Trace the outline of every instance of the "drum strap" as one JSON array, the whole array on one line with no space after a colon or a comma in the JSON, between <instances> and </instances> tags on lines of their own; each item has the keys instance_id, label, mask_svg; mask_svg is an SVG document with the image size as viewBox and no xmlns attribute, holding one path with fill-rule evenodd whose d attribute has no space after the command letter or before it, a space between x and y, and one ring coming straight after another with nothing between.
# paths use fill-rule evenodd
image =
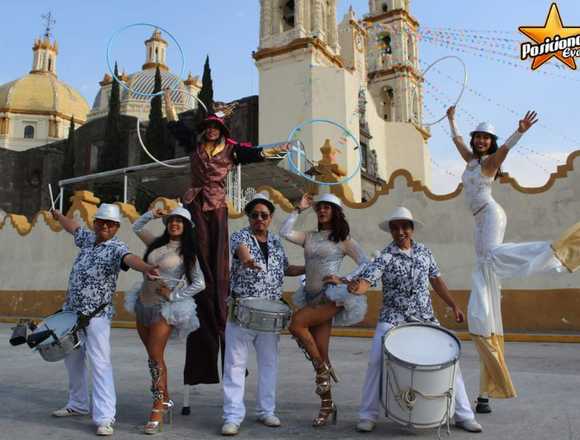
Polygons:
<instances>
[{"instance_id":1,"label":"drum strap","mask_svg":"<svg viewBox=\"0 0 580 440\"><path fill-rule=\"evenodd\" d=\"M105 302L100 305L97 308L87 315L79 314L79 317L76 326L76 330L80 330L84 329L88 326L91 319L97 315L110 303L106 302Z\"/></svg>"}]
</instances>

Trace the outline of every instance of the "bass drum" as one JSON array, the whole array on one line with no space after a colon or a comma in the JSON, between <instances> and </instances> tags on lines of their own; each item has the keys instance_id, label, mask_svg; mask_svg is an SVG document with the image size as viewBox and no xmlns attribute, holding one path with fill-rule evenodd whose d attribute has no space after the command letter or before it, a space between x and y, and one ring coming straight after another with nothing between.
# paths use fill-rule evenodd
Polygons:
<instances>
[{"instance_id":1,"label":"bass drum","mask_svg":"<svg viewBox=\"0 0 580 440\"><path fill-rule=\"evenodd\" d=\"M454 384L461 347L459 340L449 331L433 324L413 323L395 326L385 334L383 341L383 356L380 391L381 399L387 417L402 425L417 428L433 428L448 423L454 412Z\"/></svg>"}]
</instances>

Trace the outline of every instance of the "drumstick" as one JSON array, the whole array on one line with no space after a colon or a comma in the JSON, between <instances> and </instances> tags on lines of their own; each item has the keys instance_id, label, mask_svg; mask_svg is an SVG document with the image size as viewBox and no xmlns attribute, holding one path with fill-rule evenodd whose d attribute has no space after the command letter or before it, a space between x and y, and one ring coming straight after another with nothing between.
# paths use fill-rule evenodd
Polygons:
<instances>
[{"instance_id":1,"label":"drumstick","mask_svg":"<svg viewBox=\"0 0 580 440\"><path fill-rule=\"evenodd\" d=\"M182 279L178 279L170 277L156 276L151 276L151 278L155 279L159 279L163 281L171 281L180 282L184 280Z\"/></svg>"},{"instance_id":2,"label":"drumstick","mask_svg":"<svg viewBox=\"0 0 580 440\"><path fill-rule=\"evenodd\" d=\"M51 203L51 210L54 210L55 208L55 200L54 202L52 187L50 183L48 183L48 186Z\"/></svg>"}]
</instances>

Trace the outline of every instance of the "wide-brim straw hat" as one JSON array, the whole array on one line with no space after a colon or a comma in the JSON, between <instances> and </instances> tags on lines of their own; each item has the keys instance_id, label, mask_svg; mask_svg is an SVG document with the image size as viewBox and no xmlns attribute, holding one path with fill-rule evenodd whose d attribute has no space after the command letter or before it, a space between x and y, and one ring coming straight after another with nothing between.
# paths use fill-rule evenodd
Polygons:
<instances>
[{"instance_id":1,"label":"wide-brim straw hat","mask_svg":"<svg viewBox=\"0 0 580 440\"><path fill-rule=\"evenodd\" d=\"M163 217L163 222L166 226L171 216L177 216L181 217L186 220L193 226L195 226L194 222L192 221L190 212L186 209L180 206L174 208L167 216Z\"/></svg>"},{"instance_id":2,"label":"wide-brim straw hat","mask_svg":"<svg viewBox=\"0 0 580 440\"><path fill-rule=\"evenodd\" d=\"M408 208L404 207L397 207L391 214L387 216L383 222L379 223L379 228L384 231L390 232L389 224L391 221L402 220L406 220L412 222L415 230L424 226L422 222L414 218L412 212Z\"/></svg>"},{"instance_id":3,"label":"wide-brim straw hat","mask_svg":"<svg viewBox=\"0 0 580 440\"><path fill-rule=\"evenodd\" d=\"M198 125L198 131L201 132L205 130L210 124L215 124L219 126L222 133L226 138L230 138L230 131L228 127L227 127L223 118L215 114L211 114Z\"/></svg>"},{"instance_id":4,"label":"wide-brim straw hat","mask_svg":"<svg viewBox=\"0 0 580 440\"><path fill-rule=\"evenodd\" d=\"M469 134L472 136L477 133L485 133L490 135L496 139L498 138L495 127L490 123L488 122L482 122L477 125L477 127Z\"/></svg>"},{"instance_id":5,"label":"wide-brim straw hat","mask_svg":"<svg viewBox=\"0 0 580 440\"><path fill-rule=\"evenodd\" d=\"M316 205L323 202L332 204L340 208L340 209L344 209L343 208L342 202L340 198L332 194L328 193L326 193L316 198L314 202L315 206Z\"/></svg>"},{"instance_id":6,"label":"wide-brim straw hat","mask_svg":"<svg viewBox=\"0 0 580 440\"><path fill-rule=\"evenodd\" d=\"M248 216L257 203L262 203L266 205L269 209L270 213L273 213L275 210L275 206L270 200L266 193L257 192L253 197L244 207L244 211Z\"/></svg>"},{"instance_id":7,"label":"wide-brim straw hat","mask_svg":"<svg viewBox=\"0 0 580 440\"><path fill-rule=\"evenodd\" d=\"M120 209L117 205L105 203L103 203L99 206L95 215L95 219L107 220L116 222L121 223Z\"/></svg>"}]
</instances>

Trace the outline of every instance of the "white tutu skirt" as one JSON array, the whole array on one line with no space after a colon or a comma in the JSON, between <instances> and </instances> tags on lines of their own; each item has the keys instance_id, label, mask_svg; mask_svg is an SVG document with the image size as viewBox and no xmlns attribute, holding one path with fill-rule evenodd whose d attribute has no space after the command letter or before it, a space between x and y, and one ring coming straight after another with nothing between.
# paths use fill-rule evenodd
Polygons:
<instances>
[{"instance_id":1,"label":"white tutu skirt","mask_svg":"<svg viewBox=\"0 0 580 440\"><path fill-rule=\"evenodd\" d=\"M334 326L352 326L362 321L366 315L367 307L367 299L365 295L355 295L348 292L346 285L342 284L337 286L329 284L316 294L308 294L302 286L294 293L292 299L295 306L300 309L308 305L314 306L330 302L332 302L339 306L344 307L334 316L333 323Z\"/></svg>"},{"instance_id":2,"label":"white tutu skirt","mask_svg":"<svg viewBox=\"0 0 580 440\"><path fill-rule=\"evenodd\" d=\"M160 306L160 315L165 319L167 323L175 328L178 337L183 338L199 328L200 324L197 314L197 306L192 296L178 301L163 301ZM138 299L142 286L142 282L136 282L125 294L124 307L129 313L136 314L136 308ZM144 325L149 325L156 320L149 319L142 323L138 314L137 320Z\"/></svg>"}]
</instances>

